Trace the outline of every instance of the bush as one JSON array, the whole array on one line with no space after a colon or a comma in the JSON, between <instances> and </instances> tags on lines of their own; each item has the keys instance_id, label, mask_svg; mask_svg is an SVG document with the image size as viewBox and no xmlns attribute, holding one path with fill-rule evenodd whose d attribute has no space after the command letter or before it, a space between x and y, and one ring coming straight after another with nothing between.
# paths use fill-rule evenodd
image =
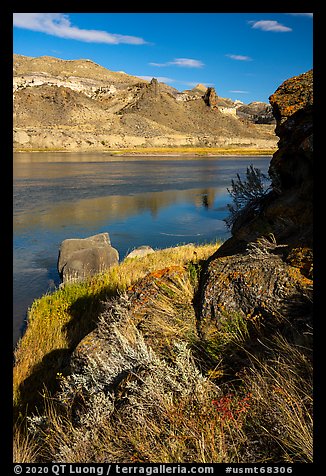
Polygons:
<instances>
[{"instance_id":1,"label":"bush","mask_svg":"<svg viewBox=\"0 0 326 476\"><path fill-rule=\"evenodd\" d=\"M259 211L259 204L261 197L265 195L269 190L268 177L251 164L247 169L246 174L246 180L242 180L239 174L237 174L237 179L232 181L231 189L227 189L232 198L233 203L227 205L229 212L229 216L224 220L229 228L231 228L237 219L244 210L250 208L250 210L257 212Z\"/></svg>"}]
</instances>

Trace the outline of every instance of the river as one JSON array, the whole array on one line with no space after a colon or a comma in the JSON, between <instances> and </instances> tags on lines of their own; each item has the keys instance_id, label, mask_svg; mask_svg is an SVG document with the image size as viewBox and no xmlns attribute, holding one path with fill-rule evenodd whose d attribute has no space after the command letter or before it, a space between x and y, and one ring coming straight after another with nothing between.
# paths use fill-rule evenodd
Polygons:
<instances>
[{"instance_id":1,"label":"river","mask_svg":"<svg viewBox=\"0 0 326 476\"><path fill-rule=\"evenodd\" d=\"M13 338L14 346L21 333L28 308L34 299L54 290L60 282L56 267L60 243L66 238L82 238L102 232L109 232L112 246L118 249L121 261L133 248L143 245L149 245L156 249L187 243L203 243L218 239L225 240L230 234L223 220L228 215L227 204L231 202L227 190L238 172L242 176L250 164L267 173L271 156L169 157L120 157L99 153L64 153L28 152L14 154L13 215Z\"/></svg>"}]
</instances>

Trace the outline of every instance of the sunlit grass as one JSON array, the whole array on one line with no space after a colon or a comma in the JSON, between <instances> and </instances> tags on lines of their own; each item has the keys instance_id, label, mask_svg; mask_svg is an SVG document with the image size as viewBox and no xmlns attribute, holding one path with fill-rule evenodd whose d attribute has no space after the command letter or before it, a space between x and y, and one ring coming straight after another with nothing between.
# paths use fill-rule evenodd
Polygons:
<instances>
[{"instance_id":1,"label":"sunlit grass","mask_svg":"<svg viewBox=\"0 0 326 476\"><path fill-rule=\"evenodd\" d=\"M128 148L111 151L114 155L134 154L145 155L153 154L157 155L161 154L164 155L166 154L205 155L213 156L211 155L273 155L277 148L267 149L263 149L243 147L195 147L181 147L143 147Z\"/></svg>"},{"instance_id":2,"label":"sunlit grass","mask_svg":"<svg viewBox=\"0 0 326 476\"><path fill-rule=\"evenodd\" d=\"M197 146L189 147L178 146L172 147L166 146L168 147L140 147L117 149L108 148L104 149L100 148L96 149L92 149L92 153L107 153L110 155L142 155L146 156L157 155L180 155L186 157L190 155L216 156L217 155L249 155L253 156L272 155L276 152L277 148L261 148L263 149L246 147L196 147ZM73 152L69 149L51 147L47 148L21 148L14 148L14 152ZM80 150L81 153L85 152L89 153L91 151L87 150Z\"/></svg>"},{"instance_id":3,"label":"sunlit grass","mask_svg":"<svg viewBox=\"0 0 326 476\"><path fill-rule=\"evenodd\" d=\"M196 246L192 244L160 250L141 258L126 259L121 263L109 269L108 272L97 275L85 281L66 284L52 293L35 300L28 312L28 323L26 331L22 339L18 342L15 352L15 361L13 382L14 386L14 403L18 404L20 400L19 387L28 377L33 369L42 362L43 358L55 350L72 349L95 325L96 320L101 308L101 302L105 299L125 291L128 287L147 274L156 270L175 265L183 265L188 262L207 258L219 247L217 243Z\"/></svg>"}]
</instances>

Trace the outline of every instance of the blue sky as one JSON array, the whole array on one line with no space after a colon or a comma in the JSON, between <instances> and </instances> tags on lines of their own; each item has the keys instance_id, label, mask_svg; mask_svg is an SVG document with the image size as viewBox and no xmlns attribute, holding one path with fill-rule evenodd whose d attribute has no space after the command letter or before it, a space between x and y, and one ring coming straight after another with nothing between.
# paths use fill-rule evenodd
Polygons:
<instances>
[{"instance_id":1,"label":"blue sky","mask_svg":"<svg viewBox=\"0 0 326 476\"><path fill-rule=\"evenodd\" d=\"M199 83L209 86L214 86L218 95L247 103L254 101L268 102L268 98L284 80L307 71L313 67L313 13L14 13L14 53L30 56L53 56L63 59L89 59L113 71L121 71L148 79L155 77L179 90L190 89Z\"/></svg>"}]
</instances>

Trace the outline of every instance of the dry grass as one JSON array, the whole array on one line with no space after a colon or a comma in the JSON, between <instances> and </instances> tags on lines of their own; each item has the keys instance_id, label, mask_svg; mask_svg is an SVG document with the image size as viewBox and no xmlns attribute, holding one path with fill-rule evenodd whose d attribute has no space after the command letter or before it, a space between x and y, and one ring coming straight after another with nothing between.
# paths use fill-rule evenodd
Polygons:
<instances>
[{"instance_id":1,"label":"dry grass","mask_svg":"<svg viewBox=\"0 0 326 476\"><path fill-rule=\"evenodd\" d=\"M28 325L24 337L19 341L15 351L15 361L13 382L14 386L14 403L19 406L22 402L21 386L40 366L39 380L29 386L30 400L34 399L40 391L39 385L42 378L42 362L46 364L43 359L51 359L51 365L44 365L44 372L48 372L45 367L52 367L53 371L47 380L54 379L57 371L61 370L62 363L60 359L64 358L65 352L72 348L94 327L101 308L102 301L124 291L138 280L144 277L147 273L173 265L181 265L194 260L206 259L218 248L219 244L210 244L198 246L190 244L183 246L161 250L141 258L127 259L120 264L111 268L108 272L95 276L84 282L72 283L61 288L52 293L34 301L28 313Z\"/></svg>"},{"instance_id":2,"label":"dry grass","mask_svg":"<svg viewBox=\"0 0 326 476\"><path fill-rule=\"evenodd\" d=\"M40 351L36 358L43 360L42 352L56 350L59 343L67 348L72 343L67 338L67 322L72 319L71 308L78 302L78 319L88 319L96 313L96 327L92 335L94 346L81 348L71 359L73 373L53 375L58 384L57 393L45 391L39 413L28 417L28 433L15 434L15 461L38 462L87 463L122 462L176 463L189 462L194 463L312 462L312 365L310 336L300 336L300 345L279 335L263 340L253 356L244 344L250 338L246 321L237 315L225 317L220 330L206 349L206 356L211 353L203 366L193 354L197 349L196 318L192 304L197 281L193 263L185 273L183 265L209 257L218 245L188 246L165 250L138 259L129 259L105 274L94 277L87 283L70 284L39 301L32 313L28 332L18 348L18 357L23 358L23 350L31 360L34 353L24 347L28 343L36 350L35 337L39 338ZM241 370L235 381L226 378L217 368L225 353L231 358L236 347L246 353L246 367ZM145 278L146 290L139 302L132 293L124 294L128 288L149 273L172 265L180 267L180 272L165 280L162 273L155 272ZM57 329L53 334L53 339L45 345L40 337L42 318L48 328L46 335L51 336L51 329ZM103 308L99 304L99 298L111 297ZM27 367L24 372L33 373L33 366ZM17 360L22 369L23 360ZM75 339L77 330L73 327Z\"/></svg>"},{"instance_id":3,"label":"dry grass","mask_svg":"<svg viewBox=\"0 0 326 476\"><path fill-rule=\"evenodd\" d=\"M259 432L261 438L256 450L266 457L267 449L273 442L283 461L292 462L313 462L313 383L312 352L311 348L294 345L278 334L269 344L273 350L271 358L266 361L260 361L256 358L253 359L251 368L247 370L243 379L245 384L252 396L252 401L255 413L251 419L251 431ZM310 347L311 342L307 342Z\"/></svg>"},{"instance_id":4,"label":"dry grass","mask_svg":"<svg viewBox=\"0 0 326 476\"><path fill-rule=\"evenodd\" d=\"M111 151L112 154L117 155L126 155L124 154L133 155L180 155L211 155L209 156L218 155L273 155L277 149L263 149L243 147L236 147L232 146L228 147L181 147L143 147L129 148Z\"/></svg>"},{"instance_id":5,"label":"dry grass","mask_svg":"<svg viewBox=\"0 0 326 476\"><path fill-rule=\"evenodd\" d=\"M30 434L25 432L20 428L16 426L13 432L13 463L36 463L40 455L40 449Z\"/></svg>"},{"instance_id":6,"label":"dry grass","mask_svg":"<svg viewBox=\"0 0 326 476\"><path fill-rule=\"evenodd\" d=\"M108 346L96 355L96 363L90 355L82 371L62 380L61 392L58 396L57 410L64 403L65 415L60 415L51 402L46 406L45 417L46 425L41 427L37 436L45 441L44 456L55 462L165 462L212 462L233 461L237 450L232 448L243 440L241 429L244 418L224 420L225 414L216 410L213 401L222 397L222 392L218 387L200 374L185 342L174 345L174 362L164 360L147 345L143 335L134 325L126 307L117 307L114 313L119 312L119 321L112 322L112 313L103 316L99 324L100 334ZM128 375L113 393L105 391L121 372ZM82 405L76 405L77 397L82 395Z\"/></svg>"}]
</instances>

